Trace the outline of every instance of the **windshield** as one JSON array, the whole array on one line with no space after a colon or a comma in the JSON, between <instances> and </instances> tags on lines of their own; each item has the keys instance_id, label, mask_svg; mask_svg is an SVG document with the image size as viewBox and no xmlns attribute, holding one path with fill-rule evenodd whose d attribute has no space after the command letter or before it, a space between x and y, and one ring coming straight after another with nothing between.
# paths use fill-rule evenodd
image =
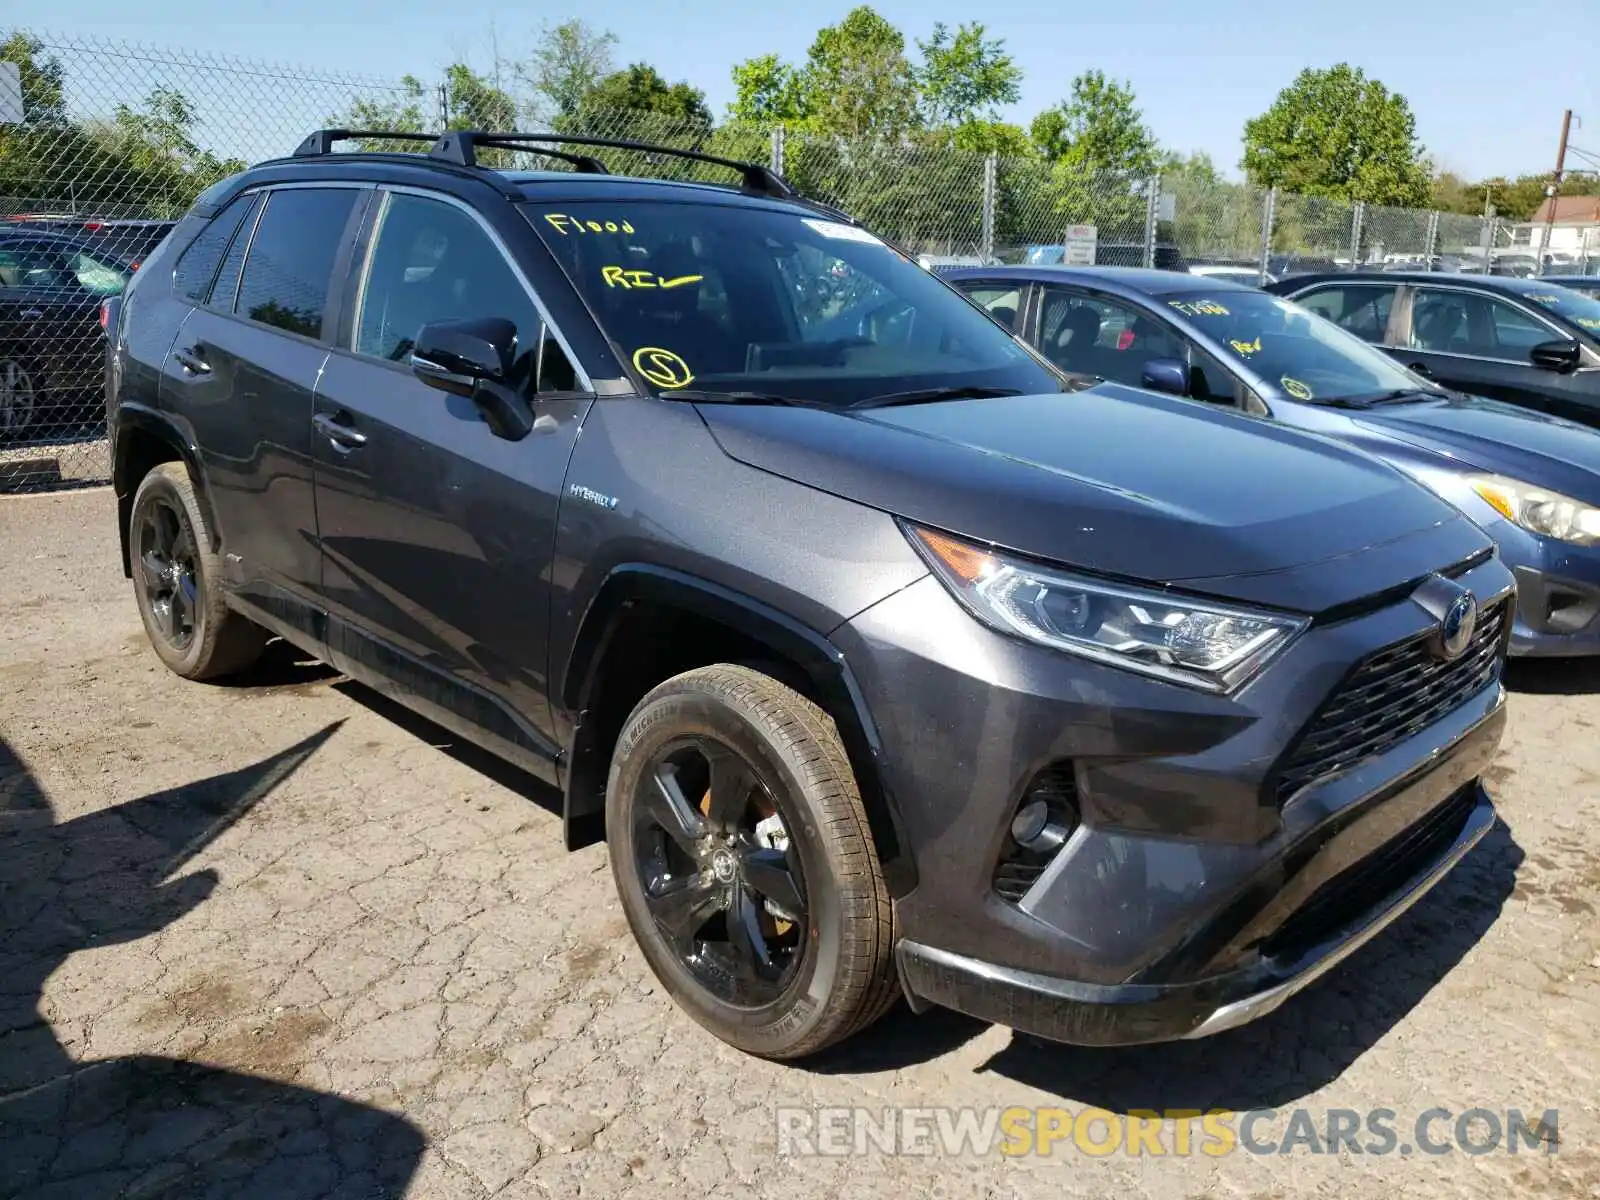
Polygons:
<instances>
[{"instance_id":1,"label":"windshield","mask_svg":"<svg viewBox=\"0 0 1600 1200\"><path fill-rule=\"evenodd\" d=\"M1426 381L1406 370L1382 352L1324 318L1290 302L1260 291L1184 291L1158 297L1178 316L1213 338L1223 349L1283 393L1297 400L1319 402L1365 400L1413 389L1432 389Z\"/></svg>"},{"instance_id":2,"label":"windshield","mask_svg":"<svg viewBox=\"0 0 1600 1200\"><path fill-rule=\"evenodd\" d=\"M527 206L534 226L621 355L662 395L685 387L695 392L747 393L839 407L892 394L960 388L1035 393L1061 391L1064 382L965 297L864 230L823 217L734 205L656 201Z\"/></svg>"},{"instance_id":3,"label":"windshield","mask_svg":"<svg viewBox=\"0 0 1600 1200\"><path fill-rule=\"evenodd\" d=\"M1593 336L1600 338L1600 301L1571 288L1543 283L1536 289L1521 293L1524 299L1560 316L1587 331Z\"/></svg>"}]
</instances>

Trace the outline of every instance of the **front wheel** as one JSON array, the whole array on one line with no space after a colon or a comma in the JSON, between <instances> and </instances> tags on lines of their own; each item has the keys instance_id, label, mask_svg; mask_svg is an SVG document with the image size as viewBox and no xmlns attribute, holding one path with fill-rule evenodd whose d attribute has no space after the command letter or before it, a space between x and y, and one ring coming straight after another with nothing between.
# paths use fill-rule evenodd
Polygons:
<instances>
[{"instance_id":1,"label":"front wheel","mask_svg":"<svg viewBox=\"0 0 1600 1200\"><path fill-rule=\"evenodd\" d=\"M854 776L833 722L820 708L767 675L741 666L719 665L684 673L658 686L637 705L618 738L607 785L606 820L611 865L627 919L654 973L679 1004L718 1037L751 1054L783 1060L809 1054L850 1036L881 1016L897 997L893 964L893 913Z\"/></svg>"}]
</instances>

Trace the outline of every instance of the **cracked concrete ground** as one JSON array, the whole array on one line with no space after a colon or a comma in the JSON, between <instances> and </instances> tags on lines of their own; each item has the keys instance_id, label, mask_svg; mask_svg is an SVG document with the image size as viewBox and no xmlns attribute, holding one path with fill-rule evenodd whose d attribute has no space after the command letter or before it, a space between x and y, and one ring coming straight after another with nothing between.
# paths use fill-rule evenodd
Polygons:
<instances>
[{"instance_id":1,"label":"cracked concrete ground","mask_svg":"<svg viewBox=\"0 0 1600 1200\"><path fill-rule=\"evenodd\" d=\"M282 651L238 686L189 685L168 674L148 648L118 563L109 492L0 500L0 602L9 634L0 650L0 1196L484 1197L653 1195L756 1196L1227 1197L1600 1196L1595 1077L1600 1067L1600 848L1599 669L1554 663L1513 671L1511 732L1492 781L1504 823L1418 910L1324 981L1261 1023L1208 1041L1117 1053L1052 1047L948 1014L895 1014L845 1048L802 1067L759 1063L721 1045L680 1014L652 979L627 934L601 847L565 854L553 795L354 685ZM1330 1109L1393 1109L1402 1135L1428 1108L1559 1111L1558 1152L1401 1154L1090 1155L1066 1142L1049 1155L780 1157L777 1106L1063 1106L1074 1110L1277 1109L1256 1140L1281 1137L1297 1105L1322 1126Z\"/></svg>"}]
</instances>

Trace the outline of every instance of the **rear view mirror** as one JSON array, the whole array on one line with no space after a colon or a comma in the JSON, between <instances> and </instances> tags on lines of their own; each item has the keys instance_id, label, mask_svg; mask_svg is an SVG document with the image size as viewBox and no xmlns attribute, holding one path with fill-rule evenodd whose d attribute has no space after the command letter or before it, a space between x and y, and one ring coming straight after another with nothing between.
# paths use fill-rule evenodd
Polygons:
<instances>
[{"instance_id":1,"label":"rear view mirror","mask_svg":"<svg viewBox=\"0 0 1600 1200\"><path fill-rule=\"evenodd\" d=\"M428 323L420 329L410 355L412 372L425 383L444 392L472 400L495 435L511 440L519 440L530 432L534 418L528 401L510 382L516 348L516 330L513 323L500 317Z\"/></svg>"},{"instance_id":2,"label":"rear view mirror","mask_svg":"<svg viewBox=\"0 0 1600 1200\"><path fill-rule=\"evenodd\" d=\"M1581 346L1575 339L1557 339L1535 345L1530 351L1530 362L1539 368L1565 374L1576 370L1581 362Z\"/></svg>"},{"instance_id":3,"label":"rear view mirror","mask_svg":"<svg viewBox=\"0 0 1600 1200\"><path fill-rule=\"evenodd\" d=\"M1187 396L1190 390L1188 366L1177 358L1156 358L1147 361L1143 366L1142 386L1148 389L1179 396Z\"/></svg>"}]
</instances>

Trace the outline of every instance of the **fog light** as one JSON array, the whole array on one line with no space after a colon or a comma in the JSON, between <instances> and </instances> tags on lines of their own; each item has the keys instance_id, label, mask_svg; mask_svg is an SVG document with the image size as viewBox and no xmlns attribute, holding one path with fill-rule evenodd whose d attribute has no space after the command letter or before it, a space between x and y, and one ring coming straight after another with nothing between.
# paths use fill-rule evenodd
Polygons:
<instances>
[{"instance_id":1,"label":"fog light","mask_svg":"<svg viewBox=\"0 0 1600 1200\"><path fill-rule=\"evenodd\" d=\"M1051 823L1049 804L1043 800L1035 800L1022 805L1011 824L1011 834L1014 841L1020 846L1031 851L1040 852L1052 851L1064 843L1069 831Z\"/></svg>"}]
</instances>

